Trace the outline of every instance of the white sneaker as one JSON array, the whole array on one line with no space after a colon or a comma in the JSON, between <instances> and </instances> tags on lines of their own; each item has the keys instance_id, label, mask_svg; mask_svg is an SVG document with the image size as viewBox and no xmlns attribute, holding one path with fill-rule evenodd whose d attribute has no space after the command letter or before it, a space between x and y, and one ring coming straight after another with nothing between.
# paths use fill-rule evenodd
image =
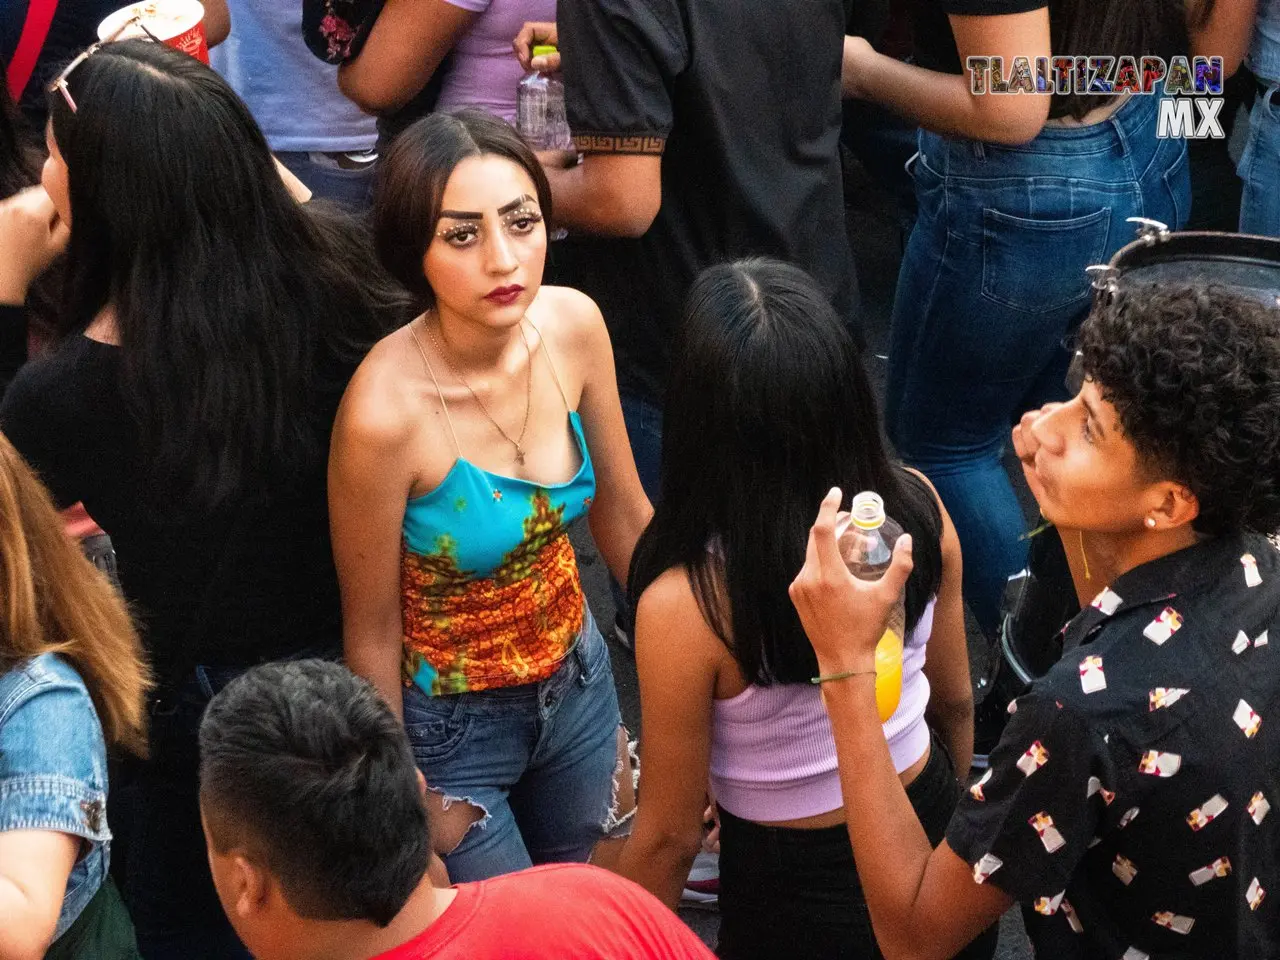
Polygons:
<instances>
[{"instance_id":1,"label":"white sneaker","mask_svg":"<svg viewBox=\"0 0 1280 960\"><path fill-rule=\"evenodd\" d=\"M719 854L700 851L696 857L683 891L681 898L681 904L708 907L718 905L719 893Z\"/></svg>"}]
</instances>

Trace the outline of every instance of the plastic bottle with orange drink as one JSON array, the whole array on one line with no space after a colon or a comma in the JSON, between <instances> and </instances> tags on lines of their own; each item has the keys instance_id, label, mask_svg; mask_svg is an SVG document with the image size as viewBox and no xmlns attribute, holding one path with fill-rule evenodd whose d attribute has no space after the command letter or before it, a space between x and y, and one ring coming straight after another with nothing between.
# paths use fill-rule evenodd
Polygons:
<instances>
[{"instance_id":1,"label":"plastic bottle with orange drink","mask_svg":"<svg viewBox=\"0 0 1280 960\"><path fill-rule=\"evenodd\" d=\"M841 554L853 576L866 581L879 580L890 566L893 546L903 531L899 525L886 515L882 498L874 492L864 490L853 498L850 512L837 514L835 532ZM875 658L875 689L877 706L881 722L886 722L896 710L901 696L902 684L903 641L905 633L905 601L900 597L890 616L888 624L876 647Z\"/></svg>"}]
</instances>

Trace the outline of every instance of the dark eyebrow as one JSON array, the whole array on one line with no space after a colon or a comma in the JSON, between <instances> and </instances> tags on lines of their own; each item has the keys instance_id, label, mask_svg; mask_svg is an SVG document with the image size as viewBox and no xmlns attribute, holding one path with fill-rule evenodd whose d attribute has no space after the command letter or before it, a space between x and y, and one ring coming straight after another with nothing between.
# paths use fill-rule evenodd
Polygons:
<instances>
[{"instance_id":1,"label":"dark eyebrow","mask_svg":"<svg viewBox=\"0 0 1280 960\"><path fill-rule=\"evenodd\" d=\"M439 215L441 219L446 218L458 220L483 220L483 214L479 212L442 210ZM519 197L497 209L499 217L519 208L522 204L534 202L534 198L523 194Z\"/></svg>"},{"instance_id":2,"label":"dark eyebrow","mask_svg":"<svg viewBox=\"0 0 1280 960\"><path fill-rule=\"evenodd\" d=\"M497 212L500 217L514 210L527 203L535 202L533 198L527 195L522 194L521 196L507 204L499 208Z\"/></svg>"}]
</instances>

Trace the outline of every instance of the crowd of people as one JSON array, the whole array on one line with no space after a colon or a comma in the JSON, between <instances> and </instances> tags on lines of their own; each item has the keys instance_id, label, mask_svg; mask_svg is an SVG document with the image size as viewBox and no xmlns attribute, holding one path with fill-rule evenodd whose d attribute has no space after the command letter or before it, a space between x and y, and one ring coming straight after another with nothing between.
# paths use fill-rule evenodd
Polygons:
<instances>
[{"instance_id":1,"label":"crowd of people","mask_svg":"<svg viewBox=\"0 0 1280 960\"><path fill-rule=\"evenodd\" d=\"M1280 957L1280 674L1268 633L1280 610L1280 290L1258 295L1190 278L1095 291L1086 272L1132 240L1132 216L1182 229L1193 217L1187 142L1155 135L1163 94L975 96L961 66L969 56L1212 56L1257 84L1239 161L1241 231L1280 239L1280 0L928 0L909 9L826 0L205 0L211 66L154 38L95 40L119 0L23 0L0 16L0 319L0 960L344 960L491 957L705 958L713 954L674 912L698 851L719 849L719 958L992 958L1001 917L1017 904L1037 955L1056 958ZM966 612L993 637L1006 581L1026 564L1028 525L1016 491L1030 490L1049 536L1061 538L1082 612L1062 626L1062 660L1020 697L978 780ZM883 415L872 379L844 196L843 116L882 122L913 130L911 225L893 303ZM873 491L902 532L879 580L855 577L837 538L856 492ZM517 84L530 69L560 77L575 151L536 151L517 133ZM612 578L617 622L596 623L569 533L583 519ZM605 634L634 653L643 722L636 765ZM887 716L877 704L878 642L901 613L901 693ZM888 36L906 29L913 52L894 56Z\"/></svg>"}]
</instances>

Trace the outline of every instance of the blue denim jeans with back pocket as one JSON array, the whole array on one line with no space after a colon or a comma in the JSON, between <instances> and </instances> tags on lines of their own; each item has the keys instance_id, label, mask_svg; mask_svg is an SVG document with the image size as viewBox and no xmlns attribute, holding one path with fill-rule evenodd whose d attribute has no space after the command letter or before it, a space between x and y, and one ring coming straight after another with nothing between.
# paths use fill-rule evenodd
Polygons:
<instances>
[{"instance_id":1,"label":"blue denim jeans with back pocket","mask_svg":"<svg viewBox=\"0 0 1280 960\"><path fill-rule=\"evenodd\" d=\"M1269 82L1257 95L1249 117L1249 131L1237 170L1243 182L1239 227L1241 232L1280 238L1280 82Z\"/></svg>"},{"instance_id":2,"label":"blue denim jeans with back pocket","mask_svg":"<svg viewBox=\"0 0 1280 960\"><path fill-rule=\"evenodd\" d=\"M554 675L539 683L431 698L414 685L404 689L403 716L416 762L430 789L443 794L446 804L465 802L477 806L483 814L444 861L453 882L475 881L550 862L586 862L596 842L613 833L614 781L618 763L617 735L621 719L607 648L591 614L586 608L579 642Z\"/></svg>"},{"instance_id":3,"label":"blue denim jeans with back pocket","mask_svg":"<svg viewBox=\"0 0 1280 960\"><path fill-rule=\"evenodd\" d=\"M1188 220L1191 198L1185 140L1156 139L1157 96L1135 96L1106 121L1083 127L1048 126L1029 144L1008 146L947 138L921 130L913 168L919 211L900 272L892 320L885 425L900 456L934 482L954 522L964 553L964 592L972 612L988 635L995 633L1005 581L1025 563L1024 518L1001 458L1012 427L1022 413L1049 401L1065 399L1066 343L1089 310L1091 290L1085 267L1106 261L1136 235L1126 218L1142 215L1178 229Z\"/></svg>"}]
</instances>

